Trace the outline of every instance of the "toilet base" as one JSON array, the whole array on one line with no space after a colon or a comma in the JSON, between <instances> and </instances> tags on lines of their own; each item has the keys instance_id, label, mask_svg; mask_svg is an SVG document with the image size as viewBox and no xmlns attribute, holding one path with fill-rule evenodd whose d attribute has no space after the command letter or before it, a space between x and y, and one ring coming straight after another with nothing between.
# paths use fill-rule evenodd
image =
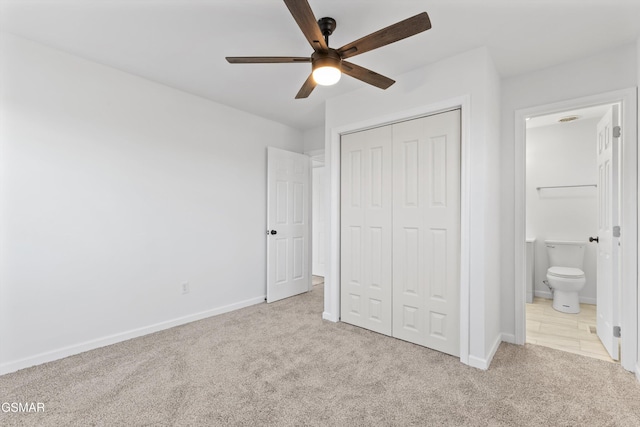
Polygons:
<instances>
[{"instance_id":1,"label":"toilet base","mask_svg":"<svg viewBox=\"0 0 640 427\"><path fill-rule=\"evenodd\" d=\"M553 303L552 305L555 310L565 313L576 314L580 312L579 296L577 291L562 291L555 289L553 296Z\"/></svg>"}]
</instances>

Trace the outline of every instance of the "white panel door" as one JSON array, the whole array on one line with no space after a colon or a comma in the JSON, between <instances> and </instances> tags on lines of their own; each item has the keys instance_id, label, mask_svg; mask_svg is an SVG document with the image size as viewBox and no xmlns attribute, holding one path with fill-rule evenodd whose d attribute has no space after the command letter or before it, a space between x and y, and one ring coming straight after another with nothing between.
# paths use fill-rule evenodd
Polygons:
<instances>
[{"instance_id":1,"label":"white panel door","mask_svg":"<svg viewBox=\"0 0 640 427\"><path fill-rule=\"evenodd\" d=\"M618 138L614 138L614 128L618 122L618 115L617 106L613 106L597 125L597 156L598 178L598 239L597 272L597 334L613 360L618 360L619 356L618 347L618 338L613 336L613 328L618 325L618 310L619 306L618 295L618 259L619 239L613 235L613 227L619 224L618 203Z\"/></svg>"},{"instance_id":2,"label":"white panel door","mask_svg":"<svg viewBox=\"0 0 640 427\"><path fill-rule=\"evenodd\" d=\"M342 136L341 167L341 320L345 322L387 335L391 334L392 281L391 264L392 237L391 208L392 199L391 188L391 127L388 126Z\"/></svg>"},{"instance_id":3,"label":"white panel door","mask_svg":"<svg viewBox=\"0 0 640 427\"><path fill-rule=\"evenodd\" d=\"M393 125L393 336L459 357L459 275L460 231L460 110L453 111Z\"/></svg>"},{"instance_id":4,"label":"white panel door","mask_svg":"<svg viewBox=\"0 0 640 427\"><path fill-rule=\"evenodd\" d=\"M318 276L324 276L325 264L325 209L324 198L325 196L324 167L314 167L312 170L312 274Z\"/></svg>"},{"instance_id":5,"label":"white panel door","mask_svg":"<svg viewBox=\"0 0 640 427\"><path fill-rule=\"evenodd\" d=\"M310 287L311 278L310 269L310 161L306 155L268 147L267 222L267 302L275 301L308 291Z\"/></svg>"}]
</instances>

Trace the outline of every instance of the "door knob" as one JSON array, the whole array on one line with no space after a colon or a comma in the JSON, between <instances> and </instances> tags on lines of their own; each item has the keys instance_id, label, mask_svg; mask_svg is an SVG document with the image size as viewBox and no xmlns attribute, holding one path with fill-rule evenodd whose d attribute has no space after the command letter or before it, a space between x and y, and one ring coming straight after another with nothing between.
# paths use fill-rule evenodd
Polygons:
<instances>
[{"instance_id":1,"label":"door knob","mask_svg":"<svg viewBox=\"0 0 640 427\"><path fill-rule=\"evenodd\" d=\"M270 233L272 235L276 235L277 233L277 231L275 230L271 230Z\"/></svg>"},{"instance_id":2,"label":"door knob","mask_svg":"<svg viewBox=\"0 0 640 427\"><path fill-rule=\"evenodd\" d=\"M595 237L589 237L589 242L594 242L594 240L597 244L599 242L599 238L597 237L593 238Z\"/></svg>"}]
</instances>

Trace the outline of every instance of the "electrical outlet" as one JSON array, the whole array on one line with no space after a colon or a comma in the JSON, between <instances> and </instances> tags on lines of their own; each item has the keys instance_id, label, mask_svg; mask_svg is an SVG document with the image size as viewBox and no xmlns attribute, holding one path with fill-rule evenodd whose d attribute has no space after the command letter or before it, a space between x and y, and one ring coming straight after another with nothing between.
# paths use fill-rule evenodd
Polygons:
<instances>
[{"instance_id":1,"label":"electrical outlet","mask_svg":"<svg viewBox=\"0 0 640 427\"><path fill-rule=\"evenodd\" d=\"M190 290L189 282L184 282L181 284L182 294L187 294L191 291Z\"/></svg>"}]
</instances>

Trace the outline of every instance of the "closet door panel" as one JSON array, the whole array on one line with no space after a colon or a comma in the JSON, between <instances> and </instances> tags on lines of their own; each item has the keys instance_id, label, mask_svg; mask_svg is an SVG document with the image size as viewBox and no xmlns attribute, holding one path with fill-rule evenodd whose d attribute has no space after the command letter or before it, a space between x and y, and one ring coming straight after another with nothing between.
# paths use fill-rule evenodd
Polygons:
<instances>
[{"instance_id":1,"label":"closet door panel","mask_svg":"<svg viewBox=\"0 0 640 427\"><path fill-rule=\"evenodd\" d=\"M385 127L343 136L341 142L341 295L341 320L362 327L391 336L392 280L391 269L392 231L391 214L392 210L391 183L391 127Z\"/></svg>"},{"instance_id":2,"label":"closet door panel","mask_svg":"<svg viewBox=\"0 0 640 427\"><path fill-rule=\"evenodd\" d=\"M393 126L393 336L453 355L459 356L459 264L460 230L460 114L458 110L392 125Z\"/></svg>"}]
</instances>

